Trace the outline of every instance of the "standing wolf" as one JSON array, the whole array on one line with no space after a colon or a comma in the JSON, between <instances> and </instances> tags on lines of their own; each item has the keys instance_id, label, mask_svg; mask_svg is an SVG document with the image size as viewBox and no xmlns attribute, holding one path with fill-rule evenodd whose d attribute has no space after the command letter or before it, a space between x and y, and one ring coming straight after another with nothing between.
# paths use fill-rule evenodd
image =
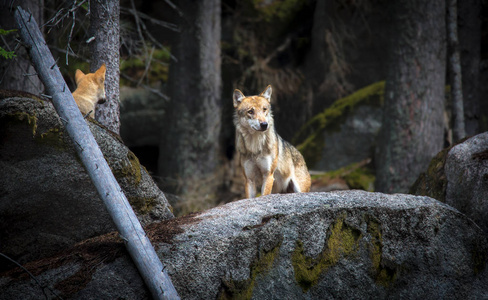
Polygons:
<instances>
[{"instance_id":1,"label":"standing wolf","mask_svg":"<svg viewBox=\"0 0 488 300\"><path fill-rule=\"evenodd\" d=\"M259 95L246 97L240 90L236 89L233 95L233 102L235 110L234 121L236 128L236 148L240 156L240 161L246 181L245 188L246 198L253 198L256 194L256 185L262 183L261 192L262 196L272 193L309 192L311 183L311 179L303 157L298 150L279 136L275 131L270 102L272 89L270 85Z\"/></svg>"}]
</instances>

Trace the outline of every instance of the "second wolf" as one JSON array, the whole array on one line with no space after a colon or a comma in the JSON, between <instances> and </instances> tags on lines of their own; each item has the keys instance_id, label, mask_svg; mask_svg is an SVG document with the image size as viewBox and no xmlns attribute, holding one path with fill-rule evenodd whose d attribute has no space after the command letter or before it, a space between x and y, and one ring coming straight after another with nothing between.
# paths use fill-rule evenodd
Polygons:
<instances>
[{"instance_id":1,"label":"second wolf","mask_svg":"<svg viewBox=\"0 0 488 300\"><path fill-rule=\"evenodd\" d=\"M240 161L246 181L245 186L246 199L256 197L256 186L261 185L261 194L266 195L272 193L309 192L311 183L311 179L303 157L297 149L283 139L276 133L270 103L272 89L269 85L260 95L246 97L240 90L236 89L233 95L233 102L235 110L234 121L236 128L236 149L240 156Z\"/></svg>"},{"instance_id":2,"label":"second wolf","mask_svg":"<svg viewBox=\"0 0 488 300\"><path fill-rule=\"evenodd\" d=\"M92 118L96 117L95 116L95 112L96 104L102 104L106 102L105 95L105 89L104 85L105 81L106 67L105 62L95 73L91 73L85 74L80 70L78 69L75 74L75 79L77 87L75 91L72 94L74 99L83 115L87 115Z\"/></svg>"}]
</instances>

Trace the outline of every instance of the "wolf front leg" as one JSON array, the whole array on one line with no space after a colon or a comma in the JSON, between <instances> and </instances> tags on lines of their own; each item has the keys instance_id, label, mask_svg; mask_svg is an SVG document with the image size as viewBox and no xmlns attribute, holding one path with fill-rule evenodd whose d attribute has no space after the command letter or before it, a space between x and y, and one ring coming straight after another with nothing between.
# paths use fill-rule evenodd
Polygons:
<instances>
[{"instance_id":1,"label":"wolf front leg","mask_svg":"<svg viewBox=\"0 0 488 300\"><path fill-rule=\"evenodd\" d=\"M240 161L243 167L243 171L246 183L245 184L245 190L246 198L254 198L256 195L256 189L255 180L256 174L258 171L257 167L253 161L244 159Z\"/></svg>"},{"instance_id":2,"label":"wolf front leg","mask_svg":"<svg viewBox=\"0 0 488 300\"><path fill-rule=\"evenodd\" d=\"M260 171L262 175L262 180L263 184L261 190L261 195L266 195L271 194L274 181L274 174L276 167L277 163L277 159L272 159L274 158L270 155L266 155L256 160L257 164Z\"/></svg>"},{"instance_id":3,"label":"wolf front leg","mask_svg":"<svg viewBox=\"0 0 488 300\"><path fill-rule=\"evenodd\" d=\"M274 181L274 177L273 173L269 172L263 176L263 183L261 191L261 195L266 195L271 194L272 189Z\"/></svg>"},{"instance_id":4,"label":"wolf front leg","mask_svg":"<svg viewBox=\"0 0 488 300\"><path fill-rule=\"evenodd\" d=\"M254 198L256 195L256 188L255 184L252 180L248 179L246 179L245 191L246 197L247 199L252 198Z\"/></svg>"}]
</instances>

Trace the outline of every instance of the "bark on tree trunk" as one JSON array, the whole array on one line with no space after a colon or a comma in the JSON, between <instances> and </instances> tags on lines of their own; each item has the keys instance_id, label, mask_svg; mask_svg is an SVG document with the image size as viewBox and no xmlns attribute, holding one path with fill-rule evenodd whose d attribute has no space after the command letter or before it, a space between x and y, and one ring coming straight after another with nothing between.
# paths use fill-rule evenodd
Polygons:
<instances>
[{"instance_id":1,"label":"bark on tree trunk","mask_svg":"<svg viewBox=\"0 0 488 300\"><path fill-rule=\"evenodd\" d=\"M458 15L457 10L457 0L449 0L447 3L447 26L449 50L449 79L451 87L451 95L453 122L453 140L457 141L466 136L465 127L462 84L462 73L459 48L459 44L457 27L457 19Z\"/></svg>"},{"instance_id":2,"label":"bark on tree trunk","mask_svg":"<svg viewBox=\"0 0 488 300\"><path fill-rule=\"evenodd\" d=\"M344 68L345 50L343 46L338 46L343 44L348 39L345 35L337 32L343 30L343 26L337 26L343 22L338 16L338 11L341 10L339 1L329 0L321 0L316 3L313 19L313 25L311 35L311 46L310 51L306 58L305 65L305 72L307 75L309 88L312 95L311 106L313 111L321 111L332 104L336 100L348 94L347 88L350 84L346 80L347 71Z\"/></svg>"},{"instance_id":3,"label":"bark on tree trunk","mask_svg":"<svg viewBox=\"0 0 488 300\"><path fill-rule=\"evenodd\" d=\"M421 171L425 170L431 159L443 146L443 119L445 88L446 60L445 41L445 1L441 0L426 1L418 0L403 0L392 3L392 13L393 22L391 29L390 67L387 76L385 91L384 115L382 128L380 132L376 156L376 191L389 193L398 192L408 192L409 188Z\"/></svg>"},{"instance_id":4,"label":"bark on tree trunk","mask_svg":"<svg viewBox=\"0 0 488 300\"><path fill-rule=\"evenodd\" d=\"M479 126L480 112L480 66L481 44L481 0L463 0L458 2L458 25L459 43L461 56L462 76L462 82L464 109L465 129L468 136L477 134L480 130Z\"/></svg>"},{"instance_id":5,"label":"bark on tree trunk","mask_svg":"<svg viewBox=\"0 0 488 300\"><path fill-rule=\"evenodd\" d=\"M15 51L16 57L12 59L8 59L0 58L0 89L4 89L19 90L38 95L44 90L44 86L37 76L24 47L20 47ZM17 28L13 15L14 9L19 6L31 13L34 18L38 21L38 24L44 24L43 17L44 0L27 0L14 3L8 0L0 0L0 28L7 30ZM13 51L17 43L15 40L15 32L7 36L0 36L0 44L6 51Z\"/></svg>"},{"instance_id":6,"label":"bark on tree trunk","mask_svg":"<svg viewBox=\"0 0 488 300\"><path fill-rule=\"evenodd\" d=\"M196 180L202 180L213 175L217 168L220 151L219 140L221 113L221 79L220 38L221 34L220 15L220 0L212 0L196 1L187 0L178 2L178 7L183 13L179 23L181 31L178 35L175 44L172 48L172 52L178 61L171 64L169 79L169 94L171 98L165 120L165 128L162 134L159 161L159 173L165 179L173 180L174 184L168 184L165 190L183 194L188 193L191 187L195 188Z\"/></svg>"},{"instance_id":7,"label":"bark on tree trunk","mask_svg":"<svg viewBox=\"0 0 488 300\"><path fill-rule=\"evenodd\" d=\"M104 1L90 0L90 36L96 38L90 43L91 57L91 72L95 71L104 63L106 63L105 87L106 99L106 103L97 106L95 119L112 131L119 134L120 126L119 95L119 84L120 72L119 68L120 60L120 56L119 49L120 45L119 18L120 6L119 1L113 0Z\"/></svg>"}]
</instances>

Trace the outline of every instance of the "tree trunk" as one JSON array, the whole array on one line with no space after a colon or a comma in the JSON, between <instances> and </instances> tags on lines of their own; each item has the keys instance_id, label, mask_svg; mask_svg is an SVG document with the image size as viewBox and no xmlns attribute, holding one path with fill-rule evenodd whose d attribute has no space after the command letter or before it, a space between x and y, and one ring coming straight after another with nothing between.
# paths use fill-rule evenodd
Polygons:
<instances>
[{"instance_id":1,"label":"tree trunk","mask_svg":"<svg viewBox=\"0 0 488 300\"><path fill-rule=\"evenodd\" d=\"M420 0L403 0L392 3L392 14L390 61L385 90L383 125L380 132L376 156L376 191L389 193L398 192L407 192L409 188L421 171L425 170L432 157L443 147L443 118L445 91L446 57L445 44L445 1L441 0L424 1Z\"/></svg>"},{"instance_id":2,"label":"tree trunk","mask_svg":"<svg viewBox=\"0 0 488 300\"><path fill-rule=\"evenodd\" d=\"M465 137L466 133L465 130L464 109L463 102L462 79L462 73L459 48L457 17L458 17L457 8L457 0L449 0L447 3L447 25L449 52L449 78L451 89L452 115L453 115L453 140L457 141Z\"/></svg>"},{"instance_id":3,"label":"tree trunk","mask_svg":"<svg viewBox=\"0 0 488 300\"><path fill-rule=\"evenodd\" d=\"M339 16L341 8L341 1L329 0L321 0L316 3L313 19L313 25L311 35L311 46L310 51L306 58L305 65L305 72L312 96L312 111L321 111L332 104L336 100L350 93L351 84L347 82L348 68L346 60L346 50L344 45L351 37L347 35L346 26L343 21Z\"/></svg>"},{"instance_id":4,"label":"tree trunk","mask_svg":"<svg viewBox=\"0 0 488 300\"><path fill-rule=\"evenodd\" d=\"M331 29L329 28L331 11L335 11L335 1L325 0L323 1L317 1L314 12L313 19L313 25L311 33L311 40L310 51L306 58L305 64L306 66L307 77L310 78L309 82L312 87L314 94L318 93L320 85L324 82L327 70L329 72L330 58L328 52L326 40L326 31Z\"/></svg>"},{"instance_id":5,"label":"tree trunk","mask_svg":"<svg viewBox=\"0 0 488 300\"><path fill-rule=\"evenodd\" d=\"M106 103L97 106L95 119L112 131L119 134L120 126L119 95L119 84L120 72L119 68L120 60L119 46L120 48L119 19L120 6L119 1L113 0L104 1L90 0L90 36L96 38L90 43L91 59L91 72L95 71L104 63L106 63L105 87L106 99Z\"/></svg>"},{"instance_id":6,"label":"tree trunk","mask_svg":"<svg viewBox=\"0 0 488 300\"><path fill-rule=\"evenodd\" d=\"M183 193L188 193L191 188L196 188L203 179L211 177L217 169L220 151L219 140L221 113L221 79L220 38L221 34L220 15L220 0L208 0L198 1L187 0L178 2L178 7L184 13L179 20L180 33L171 49L178 62L171 62L169 78L169 94L171 98L164 122L166 126L162 134L159 162L159 173L164 179L173 180L174 184L170 184L165 187L167 191Z\"/></svg>"},{"instance_id":7,"label":"tree trunk","mask_svg":"<svg viewBox=\"0 0 488 300\"><path fill-rule=\"evenodd\" d=\"M37 76L34 68L31 64L30 60L23 46L15 50L16 57L12 59L5 59L0 56L0 89L7 89L23 91L38 95L44 90L44 86ZM39 24L44 24L43 18L44 0L27 0L19 2L14 2L7 0L0 0L0 28L5 30L17 28L13 15L13 10L19 5L32 14ZM17 44L15 37L15 32L6 36L0 36L0 46L7 51L14 51Z\"/></svg>"},{"instance_id":8,"label":"tree trunk","mask_svg":"<svg viewBox=\"0 0 488 300\"><path fill-rule=\"evenodd\" d=\"M480 71L481 39L481 0L463 0L458 2L458 25L459 45L461 54L462 80L464 109L465 129L468 136L477 134L480 130L479 126L480 112L480 89L479 91Z\"/></svg>"}]
</instances>

